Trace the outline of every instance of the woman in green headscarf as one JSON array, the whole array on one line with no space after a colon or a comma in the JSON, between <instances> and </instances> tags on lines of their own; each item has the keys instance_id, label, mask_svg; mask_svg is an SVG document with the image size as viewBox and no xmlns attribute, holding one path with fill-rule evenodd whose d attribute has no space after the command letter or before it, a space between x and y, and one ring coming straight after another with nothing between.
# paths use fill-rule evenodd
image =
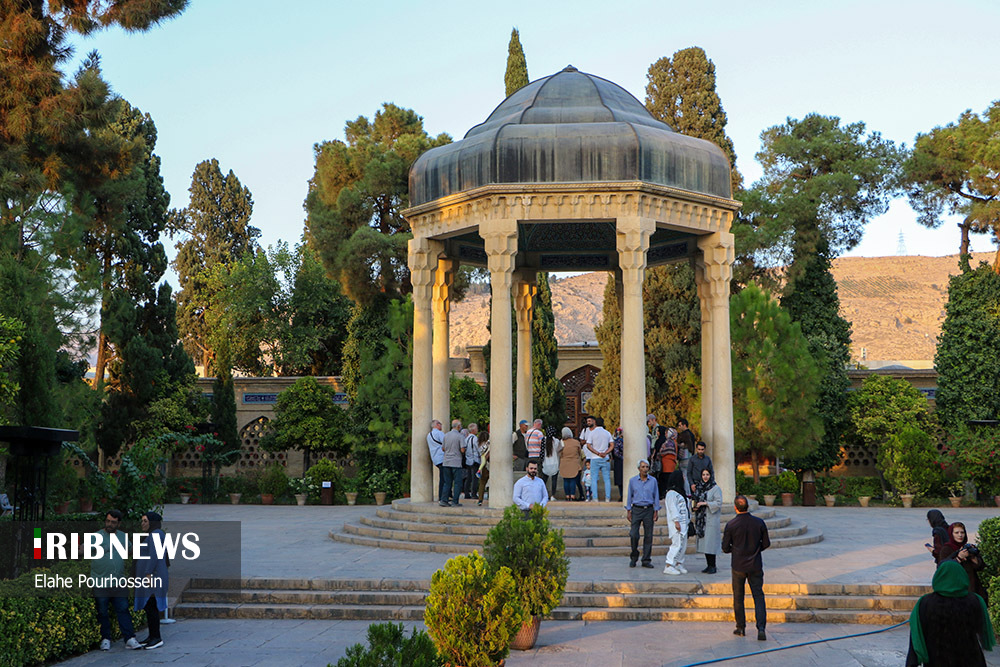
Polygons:
<instances>
[{"instance_id":1,"label":"woman in green headscarf","mask_svg":"<svg viewBox=\"0 0 1000 667\"><path fill-rule=\"evenodd\" d=\"M910 645L906 662L907 667L922 665L933 667L948 665L961 665L965 667L986 666L983 649L991 650L994 645L994 633L984 600L969 590L969 578L962 566L954 561L944 561L937 569L932 580L932 593L923 596L919 599L910 616Z\"/></svg>"}]
</instances>

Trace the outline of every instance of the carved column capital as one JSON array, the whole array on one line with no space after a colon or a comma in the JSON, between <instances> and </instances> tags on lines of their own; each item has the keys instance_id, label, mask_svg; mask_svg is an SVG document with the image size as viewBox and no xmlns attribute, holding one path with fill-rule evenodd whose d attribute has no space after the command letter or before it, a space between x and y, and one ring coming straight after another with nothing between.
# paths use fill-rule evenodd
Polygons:
<instances>
[{"instance_id":1,"label":"carved column capital","mask_svg":"<svg viewBox=\"0 0 1000 667\"><path fill-rule=\"evenodd\" d=\"M450 312L451 299L455 276L459 263L451 259L439 258L433 276L433 295L432 302L435 313L446 313Z\"/></svg>"},{"instance_id":2,"label":"carved column capital","mask_svg":"<svg viewBox=\"0 0 1000 667\"><path fill-rule=\"evenodd\" d=\"M616 225L617 229L616 240L618 255L619 267L622 273L622 279L625 296L641 294L642 286L647 260L647 253L649 245L649 240L655 229L655 221L648 218L627 217L618 219Z\"/></svg>"},{"instance_id":3,"label":"carved column capital","mask_svg":"<svg viewBox=\"0 0 1000 667\"><path fill-rule=\"evenodd\" d=\"M732 265L735 259L734 238L730 232L717 232L706 236L699 237L698 246L701 251L701 256L697 262L697 271L700 276L698 286L699 294L703 303L708 302L711 307L719 306L719 300L725 300L727 305L730 294L730 282L732 278Z\"/></svg>"},{"instance_id":4,"label":"carved column capital","mask_svg":"<svg viewBox=\"0 0 1000 667\"><path fill-rule=\"evenodd\" d=\"M537 285L534 281L533 277L529 278L525 276L519 276L515 278L513 291L514 295L515 311L519 330L525 330L530 329L533 311L534 299L537 294Z\"/></svg>"},{"instance_id":5,"label":"carved column capital","mask_svg":"<svg viewBox=\"0 0 1000 667\"><path fill-rule=\"evenodd\" d=\"M484 249L487 254L488 268L491 274L491 283L494 293L499 289L510 290L512 282L517 250L518 239L516 221L497 221L485 228L480 227L480 234L484 240ZM506 222L510 224L500 224Z\"/></svg>"},{"instance_id":6,"label":"carved column capital","mask_svg":"<svg viewBox=\"0 0 1000 667\"><path fill-rule=\"evenodd\" d=\"M417 303L430 302L434 280L434 274L437 268L438 258L444 244L421 237L416 237L408 241L408 266L410 271L414 302Z\"/></svg>"}]
</instances>

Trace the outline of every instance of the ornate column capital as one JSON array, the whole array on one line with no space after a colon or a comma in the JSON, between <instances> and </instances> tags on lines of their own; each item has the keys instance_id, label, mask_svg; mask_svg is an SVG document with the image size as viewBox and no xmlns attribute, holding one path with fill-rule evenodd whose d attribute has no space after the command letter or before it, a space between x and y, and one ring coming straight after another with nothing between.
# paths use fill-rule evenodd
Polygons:
<instances>
[{"instance_id":1,"label":"ornate column capital","mask_svg":"<svg viewBox=\"0 0 1000 667\"><path fill-rule=\"evenodd\" d=\"M647 252L649 245L649 240L655 229L655 221L649 218L633 217L623 217L617 219L616 226L617 230L616 241L618 253L619 267L622 273L622 279L625 295L641 294L644 273L647 263Z\"/></svg>"},{"instance_id":2,"label":"ornate column capital","mask_svg":"<svg viewBox=\"0 0 1000 667\"><path fill-rule=\"evenodd\" d=\"M515 311L519 330L526 330L530 329L533 311L534 299L537 294L537 285L534 280L534 276L519 275L514 278L514 295Z\"/></svg>"},{"instance_id":3,"label":"ornate column capital","mask_svg":"<svg viewBox=\"0 0 1000 667\"><path fill-rule=\"evenodd\" d=\"M699 294L704 304L707 300L713 307L722 299L728 300L730 293L730 282L732 278L732 265L735 259L734 238L730 232L717 232L712 234L704 236L698 238L698 246L701 251L701 256L696 263L696 274L699 278L698 287Z\"/></svg>"},{"instance_id":4,"label":"ornate column capital","mask_svg":"<svg viewBox=\"0 0 1000 667\"><path fill-rule=\"evenodd\" d=\"M484 249L487 254L488 268L491 274L491 282L494 292L498 289L510 290L513 278L513 273L517 251L518 238L516 220L492 220L480 226L480 234L484 241Z\"/></svg>"},{"instance_id":5,"label":"ornate column capital","mask_svg":"<svg viewBox=\"0 0 1000 667\"><path fill-rule=\"evenodd\" d=\"M434 280L434 274L437 268L439 254L443 249L443 244L423 237L416 237L408 241L408 267L410 271L414 302L426 302L431 299Z\"/></svg>"}]
</instances>

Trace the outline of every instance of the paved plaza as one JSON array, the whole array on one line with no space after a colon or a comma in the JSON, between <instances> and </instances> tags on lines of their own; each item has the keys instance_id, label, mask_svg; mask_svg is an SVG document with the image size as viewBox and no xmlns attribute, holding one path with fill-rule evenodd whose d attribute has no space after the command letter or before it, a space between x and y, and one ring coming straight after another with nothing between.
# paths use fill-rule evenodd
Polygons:
<instances>
[{"instance_id":1,"label":"paved plaza","mask_svg":"<svg viewBox=\"0 0 1000 667\"><path fill-rule=\"evenodd\" d=\"M375 507L168 505L165 520L242 520L243 577L428 579L450 555L363 547L331 541L329 532L367 513L375 513ZM934 565L922 544L930 538L924 509L782 507L779 512L822 530L826 539L818 544L766 551L764 557L766 582L929 584ZM882 626L803 623L770 624L767 643L731 636L731 623L683 623L544 621L535 650L511 655L507 665L683 665L814 640L879 630ZM182 619L164 628L165 647L154 651L126 652L118 641L110 653L93 652L61 663L68 665L114 665L164 663L186 665L324 665L340 658L349 645L363 640L368 621ZM746 665L902 665L908 638L905 626L876 634L792 649L720 663ZM660 570L628 569L626 558L584 557L571 559L571 581L663 581ZM973 535L980 521L1000 513L996 508L941 508L949 521L964 521ZM672 579L679 581L729 581L729 557L722 555L718 575L690 574ZM1000 667L1000 651L986 654L988 664ZM689 555L689 561L701 565L701 555Z\"/></svg>"}]
</instances>

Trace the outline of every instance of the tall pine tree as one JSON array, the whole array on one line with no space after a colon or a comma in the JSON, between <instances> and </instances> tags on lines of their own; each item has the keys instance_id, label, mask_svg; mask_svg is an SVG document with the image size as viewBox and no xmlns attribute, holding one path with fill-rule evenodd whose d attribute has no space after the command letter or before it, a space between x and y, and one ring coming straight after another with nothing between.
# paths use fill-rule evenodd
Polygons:
<instances>
[{"instance_id":1,"label":"tall pine tree","mask_svg":"<svg viewBox=\"0 0 1000 667\"><path fill-rule=\"evenodd\" d=\"M520 42L518 30L513 27L509 43L507 63L505 75L505 95L508 97L521 88L528 84L529 80L525 56Z\"/></svg>"},{"instance_id":2,"label":"tall pine tree","mask_svg":"<svg viewBox=\"0 0 1000 667\"><path fill-rule=\"evenodd\" d=\"M208 271L218 264L228 264L257 249L256 239L260 236L260 231L249 224L253 206L251 194L232 171L224 176L215 158L198 163L193 173L188 207L172 211L172 224L175 231L185 233L185 238L176 244L178 252L174 262L181 288L177 296L178 306L178 323L182 339L189 353L208 373L214 353L209 344L205 314L211 300L209 289Z\"/></svg>"}]
</instances>

